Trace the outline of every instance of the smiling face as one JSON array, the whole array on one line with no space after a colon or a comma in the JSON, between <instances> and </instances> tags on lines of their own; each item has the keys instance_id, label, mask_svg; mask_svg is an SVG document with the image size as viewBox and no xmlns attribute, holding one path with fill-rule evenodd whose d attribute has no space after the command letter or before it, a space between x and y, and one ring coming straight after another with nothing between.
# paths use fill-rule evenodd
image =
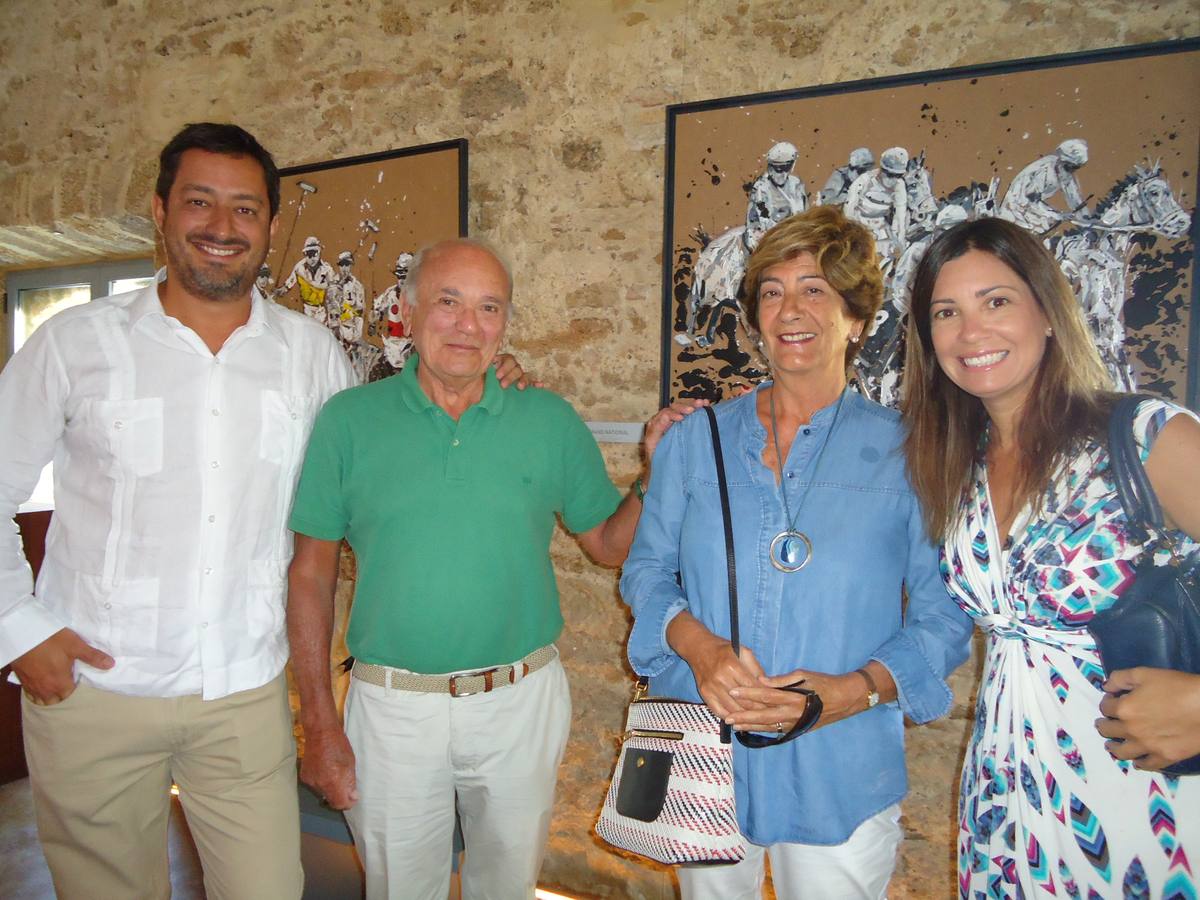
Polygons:
<instances>
[{"instance_id":1,"label":"smiling face","mask_svg":"<svg viewBox=\"0 0 1200 900\"><path fill-rule=\"evenodd\" d=\"M169 276L190 295L214 302L246 300L266 256L275 225L270 213L266 181L261 165L250 156L231 156L192 148L183 153L165 205L157 194L153 199L153 216L163 238Z\"/></svg>"},{"instance_id":2,"label":"smiling face","mask_svg":"<svg viewBox=\"0 0 1200 900\"><path fill-rule=\"evenodd\" d=\"M763 350L776 377L790 375L822 379L823 383L839 384L845 381L845 357L847 345L851 337L859 338L865 324L850 317L844 298L830 285L812 253L802 252L796 256L764 269L759 279L757 315Z\"/></svg>"},{"instance_id":3,"label":"smiling face","mask_svg":"<svg viewBox=\"0 0 1200 900\"><path fill-rule=\"evenodd\" d=\"M507 273L501 263L484 248L469 244L450 243L427 251L419 269L416 302L411 311L411 329L414 346L420 356L418 377L428 392L431 379L458 390L480 381L498 350L504 336L510 305L510 287Z\"/></svg>"},{"instance_id":4,"label":"smiling face","mask_svg":"<svg viewBox=\"0 0 1200 900\"><path fill-rule=\"evenodd\" d=\"M1020 275L992 254L979 250L971 250L944 264L938 274L931 294L930 320L933 349L942 370L958 387L983 401L992 418L1015 415L1022 408L1035 382L1046 350L1048 320L1032 290Z\"/></svg>"}]
</instances>

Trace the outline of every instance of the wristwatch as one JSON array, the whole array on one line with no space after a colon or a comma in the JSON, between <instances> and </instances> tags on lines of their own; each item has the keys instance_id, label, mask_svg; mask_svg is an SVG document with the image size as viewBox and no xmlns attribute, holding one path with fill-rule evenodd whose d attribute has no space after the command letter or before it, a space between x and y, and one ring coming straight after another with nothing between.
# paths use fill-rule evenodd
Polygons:
<instances>
[{"instance_id":1,"label":"wristwatch","mask_svg":"<svg viewBox=\"0 0 1200 900\"><path fill-rule=\"evenodd\" d=\"M868 709L875 707L880 701L880 695L874 680L866 668L860 668L855 670L857 674L860 674L866 682L868 687L868 693L866 699Z\"/></svg>"}]
</instances>

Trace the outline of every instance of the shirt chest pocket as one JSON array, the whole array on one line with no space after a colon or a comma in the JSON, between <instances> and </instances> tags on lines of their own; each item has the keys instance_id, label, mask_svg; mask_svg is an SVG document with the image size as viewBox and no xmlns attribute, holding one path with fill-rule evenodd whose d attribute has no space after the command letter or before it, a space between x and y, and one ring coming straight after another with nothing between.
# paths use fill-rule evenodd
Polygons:
<instances>
[{"instance_id":1,"label":"shirt chest pocket","mask_svg":"<svg viewBox=\"0 0 1200 900\"><path fill-rule=\"evenodd\" d=\"M261 392L261 424L259 454L262 459L286 468L297 466L312 427L316 409L316 399L310 396L290 394L278 391L266 390Z\"/></svg>"},{"instance_id":2,"label":"shirt chest pocket","mask_svg":"<svg viewBox=\"0 0 1200 900\"><path fill-rule=\"evenodd\" d=\"M141 477L154 475L163 469L163 398L146 398L130 400L97 400L90 403L85 415L90 439L95 445L101 457L107 457L113 470Z\"/></svg>"}]
</instances>

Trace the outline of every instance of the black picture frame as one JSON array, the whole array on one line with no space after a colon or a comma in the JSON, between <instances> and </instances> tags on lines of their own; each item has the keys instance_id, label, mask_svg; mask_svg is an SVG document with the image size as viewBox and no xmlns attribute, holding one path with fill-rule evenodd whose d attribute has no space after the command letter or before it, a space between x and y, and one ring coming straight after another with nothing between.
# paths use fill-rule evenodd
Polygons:
<instances>
[{"instance_id":1,"label":"black picture frame","mask_svg":"<svg viewBox=\"0 0 1200 900\"><path fill-rule=\"evenodd\" d=\"M910 160L923 150L939 209L955 188L982 190L998 177L991 199L997 208L1016 174L1063 142L1078 137L1091 144L1091 159L1077 172L1092 211L1115 192L1119 182L1136 177L1135 166L1150 171L1156 162L1191 219L1182 237L1136 238L1129 253L1153 268L1152 278L1127 260L1126 283L1132 290L1120 306L1122 317L1136 304L1137 326L1121 345L1142 377L1141 389L1166 395L1197 410L1200 397L1200 240L1195 207L1200 188L1200 91L1200 38L1179 40L875 78L673 105L667 108L662 288L661 399L664 405L681 396L726 397L767 374L733 308L703 307L727 299L714 291L698 304L692 294L703 251L739 226L753 179L765 170L767 148L784 139L797 147L795 168L813 197L835 165L847 163L848 148L866 146L879 158L884 148L910 143ZM688 328L688 306L707 308L720 322L718 331ZM1011 122L1040 119L1045 133L1011 132ZM995 118L1010 115L1008 145L998 145ZM1186 76L1167 86L1155 74L1182 68ZM974 125L987 125L989 136L972 145L969 136ZM958 166L958 177L939 179L939 169ZM716 359L717 337L726 338L726 358ZM970 152L976 166L967 177L962 162ZM1063 119L1061 109L1088 111ZM697 346L709 338L711 350ZM681 334L693 344L680 346Z\"/></svg>"},{"instance_id":2,"label":"black picture frame","mask_svg":"<svg viewBox=\"0 0 1200 900\"><path fill-rule=\"evenodd\" d=\"M282 168L279 223L266 264L271 273L268 289L281 303L317 318L340 339L361 380L374 380L398 372L410 348L397 299L407 269L405 259L423 246L444 239L467 236L469 151L465 138ZM359 286L339 291L328 283L341 275L340 256L351 253L351 270ZM301 267L306 244L315 241L319 249L311 283L302 283Z\"/></svg>"}]
</instances>

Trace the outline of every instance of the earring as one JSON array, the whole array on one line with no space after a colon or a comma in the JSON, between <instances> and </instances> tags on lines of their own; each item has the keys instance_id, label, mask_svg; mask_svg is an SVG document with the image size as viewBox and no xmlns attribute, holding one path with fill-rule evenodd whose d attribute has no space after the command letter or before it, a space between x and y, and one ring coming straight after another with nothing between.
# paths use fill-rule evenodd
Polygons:
<instances>
[{"instance_id":1,"label":"earring","mask_svg":"<svg viewBox=\"0 0 1200 900\"><path fill-rule=\"evenodd\" d=\"M1053 328L1050 326L1048 326L1045 331L1045 337L1053 337Z\"/></svg>"},{"instance_id":2,"label":"earring","mask_svg":"<svg viewBox=\"0 0 1200 900\"><path fill-rule=\"evenodd\" d=\"M860 335L853 335L849 337L850 344L858 344L860 339Z\"/></svg>"}]
</instances>

